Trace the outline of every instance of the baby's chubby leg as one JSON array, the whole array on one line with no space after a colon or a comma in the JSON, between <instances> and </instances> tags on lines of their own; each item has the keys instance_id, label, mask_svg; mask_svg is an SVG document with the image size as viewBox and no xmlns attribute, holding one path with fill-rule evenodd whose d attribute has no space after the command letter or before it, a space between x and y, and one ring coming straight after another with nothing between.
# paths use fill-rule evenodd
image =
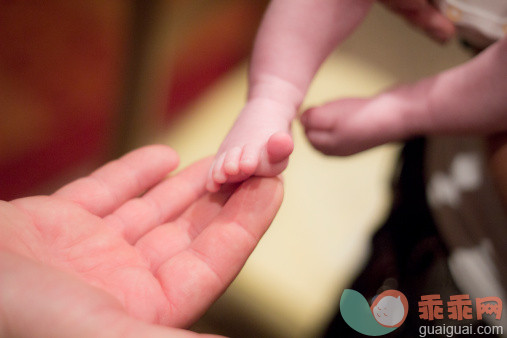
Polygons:
<instances>
[{"instance_id":1,"label":"baby's chubby leg","mask_svg":"<svg viewBox=\"0 0 507 338\"><path fill-rule=\"evenodd\" d=\"M220 184L242 180L251 175L271 176L279 174L286 166L288 157L294 147L289 133L290 125L314 75L329 53L357 27L371 7L374 0L272 0L267 10L257 35L251 59L249 74L249 90L248 101L240 116L220 148L209 176L207 187L211 192L217 190Z\"/></svg>"},{"instance_id":2,"label":"baby's chubby leg","mask_svg":"<svg viewBox=\"0 0 507 338\"><path fill-rule=\"evenodd\" d=\"M434 76L422 80L414 84L401 86L387 91L372 98L360 99L355 98L340 100L307 110L301 117L301 122L305 128L306 136L315 148L328 155L349 155L387 142L403 140L412 136L437 134L444 135L487 135L507 130L507 111L505 94L507 90L507 38L504 38L467 63Z\"/></svg>"},{"instance_id":3,"label":"baby's chubby leg","mask_svg":"<svg viewBox=\"0 0 507 338\"><path fill-rule=\"evenodd\" d=\"M327 155L347 156L387 142L403 139L411 134L406 115L420 116L426 114L427 108L425 93L425 89L418 86L413 87L400 87L371 98L347 98L331 102L324 105L308 109L301 115L300 120L305 129L306 137L316 149Z\"/></svg>"},{"instance_id":4,"label":"baby's chubby leg","mask_svg":"<svg viewBox=\"0 0 507 338\"><path fill-rule=\"evenodd\" d=\"M210 170L207 185L208 191L217 191L223 183L231 183L241 181L253 175L262 176L275 176L281 173L286 167L288 163L288 158L293 149L293 142L290 132L290 125L295 112L295 107L278 102L274 99L257 97L250 100L246 104L228 135L221 145Z\"/></svg>"}]
</instances>

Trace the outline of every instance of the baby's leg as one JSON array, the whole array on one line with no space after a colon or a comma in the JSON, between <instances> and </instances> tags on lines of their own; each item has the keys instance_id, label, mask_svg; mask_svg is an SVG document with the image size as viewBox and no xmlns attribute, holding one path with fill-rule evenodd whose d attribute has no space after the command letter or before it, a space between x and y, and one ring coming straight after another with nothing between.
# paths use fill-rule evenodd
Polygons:
<instances>
[{"instance_id":1,"label":"baby's leg","mask_svg":"<svg viewBox=\"0 0 507 338\"><path fill-rule=\"evenodd\" d=\"M286 106L270 99L255 99L248 102L226 138L223 142L216 156L215 161L210 170L207 186L208 191L217 191L221 184L241 181L252 175L265 176L275 176L281 173L286 167L288 163L288 158L293 149L293 142L290 133L290 125L294 111L294 107Z\"/></svg>"},{"instance_id":2,"label":"baby's leg","mask_svg":"<svg viewBox=\"0 0 507 338\"><path fill-rule=\"evenodd\" d=\"M391 141L399 141L412 136L437 134L446 135L455 135L492 134L498 132L507 131L507 108L505 104L505 95L507 87L507 39L506 37L467 63L432 77L420 81L414 84L396 88L369 99L348 99L340 100L306 111L301 118L307 137L314 147L329 155L349 155Z\"/></svg>"},{"instance_id":3,"label":"baby's leg","mask_svg":"<svg viewBox=\"0 0 507 338\"><path fill-rule=\"evenodd\" d=\"M290 125L314 75L329 53L355 29L363 19L374 1L368 0L272 0L270 4L258 32L250 65L248 103L233 128L220 148L208 180L207 188L212 191L217 190L222 183L242 180L251 175L271 176L279 174L287 165L287 159L292 150L293 146L289 131Z\"/></svg>"},{"instance_id":4,"label":"baby's leg","mask_svg":"<svg viewBox=\"0 0 507 338\"><path fill-rule=\"evenodd\" d=\"M306 137L316 149L327 155L347 156L387 142L403 139L409 135L410 128L407 124L408 122L405 116L413 115L423 116L426 112L427 107L425 100L424 89L416 86L415 88L401 87L371 98L349 98L331 102L322 106L311 108L304 112L300 119L305 129Z\"/></svg>"}]
</instances>

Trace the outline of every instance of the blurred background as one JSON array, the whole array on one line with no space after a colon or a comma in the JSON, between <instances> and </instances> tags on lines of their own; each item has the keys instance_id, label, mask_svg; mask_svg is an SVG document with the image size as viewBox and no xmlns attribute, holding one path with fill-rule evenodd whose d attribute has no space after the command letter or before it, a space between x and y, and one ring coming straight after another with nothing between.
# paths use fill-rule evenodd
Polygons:
<instances>
[{"instance_id":1,"label":"blurred background","mask_svg":"<svg viewBox=\"0 0 507 338\"><path fill-rule=\"evenodd\" d=\"M86 174L101 164L135 147L156 142L170 145L180 154L183 166L215 152L241 108L245 98L248 56L267 1L235 0L110 1L88 0L71 1L49 0L41 2L0 1L0 199L6 200L34 194L49 193L69 180ZM234 337L313 337L318 335L334 312L341 292L361 269L368 255L368 240L388 210L390 202L389 183L400 145L390 144L347 158L332 158L321 155L307 144L299 125L295 122L294 133L296 147L285 175L285 200L274 222L232 286L192 329L197 331L223 334ZM371 95L397 83L411 81L463 62L469 57L455 42L443 47L436 44L381 7L376 5L364 24L326 61L311 86L304 107L320 104L338 97Z\"/></svg>"}]
</instances>

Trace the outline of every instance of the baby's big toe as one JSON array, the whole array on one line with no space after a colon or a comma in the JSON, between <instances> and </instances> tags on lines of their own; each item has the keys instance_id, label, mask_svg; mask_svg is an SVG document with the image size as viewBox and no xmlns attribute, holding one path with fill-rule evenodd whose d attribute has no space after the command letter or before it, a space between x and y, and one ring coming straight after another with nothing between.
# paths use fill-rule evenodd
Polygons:
<instances>
[{"instance_id":1,"label":"baby's big toe","mask_svg":"<svg viewBox=\"0 0 507 338\"><path fill-rule=\"evenodd\" d=\"M293 144L292 137L288 134L284 132L278 132L271 136L266 145L262 147L258 166L255 173L256 175L261 176L272 177L280 174L287 167L289 156L293 150Z\"/></svg>"},{"instance_id":2,"label":"baby's big toe","mask_svg":"<svg viewBox=\"0 0 507 338\"><path fill-rule=\"evenodd\" d=\"M278 163L287 159L292 152L294 148L294 144L292 138L289 134L283 132L279 132L271 136L268 141L266 149L270 163Z\"/></svg>"}]
</instances>

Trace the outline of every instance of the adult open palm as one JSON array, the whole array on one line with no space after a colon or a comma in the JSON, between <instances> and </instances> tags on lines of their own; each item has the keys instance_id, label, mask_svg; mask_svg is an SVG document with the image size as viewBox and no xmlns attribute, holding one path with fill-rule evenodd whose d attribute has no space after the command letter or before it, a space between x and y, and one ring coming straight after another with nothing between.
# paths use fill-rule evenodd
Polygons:
<instances>
[{"instance_id":1,"label":"adult open palm","mask_svg":"<svg viewBox=\"0 0 507 338\"><path fill-rule=\"evenodd\" d=\"M32 337L121 336L185 336L193 334L176 328L185 328L198 318L225 289L237 274L276 214L282 199L282 185L278 179L254 178L236 188L209 195L204 189L209 160L200 161L173 177L164 179L177 165L178 159L173 150L163 146L153 146L140 149L104 166L87 177L73 182L49 196L31 197L0 203L0 336Z\"/></svg>"}]
</instances>

